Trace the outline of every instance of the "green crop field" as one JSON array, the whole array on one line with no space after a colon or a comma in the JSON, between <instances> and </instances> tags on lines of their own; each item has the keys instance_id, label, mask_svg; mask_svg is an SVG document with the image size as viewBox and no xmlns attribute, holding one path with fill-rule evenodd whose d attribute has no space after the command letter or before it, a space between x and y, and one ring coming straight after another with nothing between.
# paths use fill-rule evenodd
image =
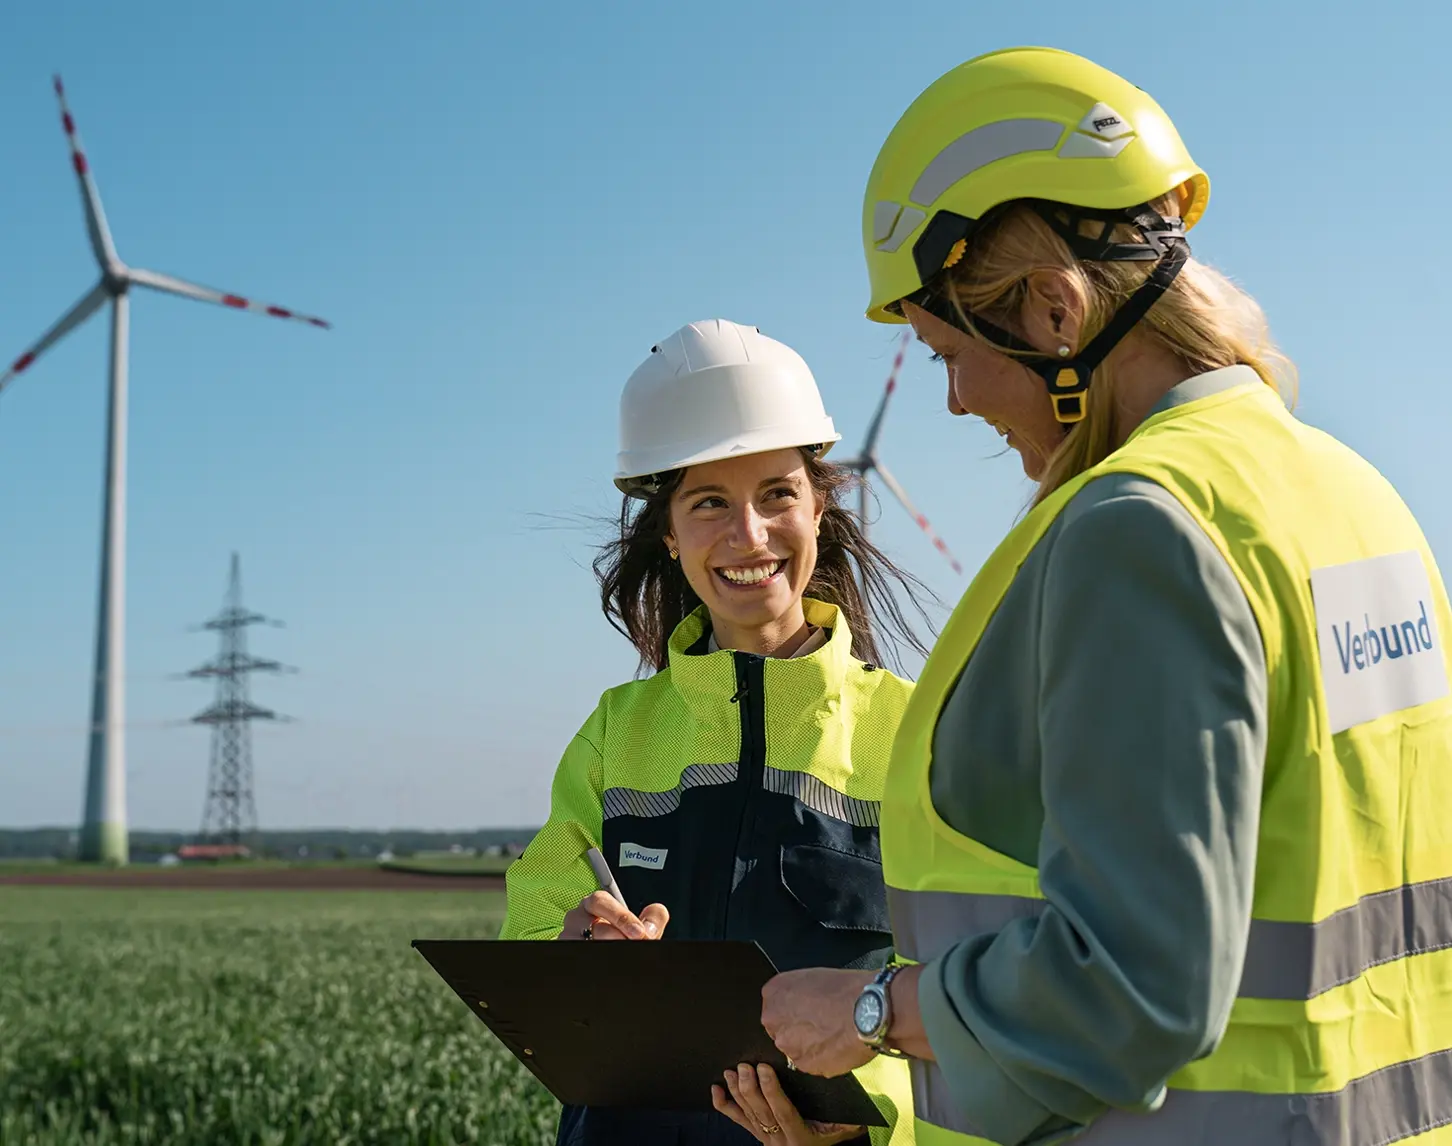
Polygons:
<instances>
[{"instance_id":1,"label":"green crop field","mask_svg":"<svg viewBox=\"0 0 1452 1146\"><path fill-rule=\"evenodd\" d=\"M502 896L489 892L205 891L0 886L0 1142L8 1146L79 1146L109 1144L329 1144L531 1144L552 1142L559 1107L408 945L414 937L493 936L502 911Z\"/></svg>"}]
</instances>

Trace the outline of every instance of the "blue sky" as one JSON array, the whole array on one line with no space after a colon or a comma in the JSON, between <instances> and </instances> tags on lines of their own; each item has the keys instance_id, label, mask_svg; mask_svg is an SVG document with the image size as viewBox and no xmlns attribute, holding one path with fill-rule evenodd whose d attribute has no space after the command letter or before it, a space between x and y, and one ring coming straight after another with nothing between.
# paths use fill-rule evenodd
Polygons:
<instances>
[{"instance_id":1,"label":"blue sky","mask_svg":"<svg viewBox=\"0 0 1452 1146\"><path fill-rule=\"evenodd\" d=\"M49 78L62 72L123 260L329 317L330 333L140 292L132 306L128 652L130 817L133 827L194 828L201 816L208 748L205 729L168 726L209 702L206 685L168 679L212 654L209 637L185 631L220 605L229 552L241 551L248 603L289 625L252 632L255 651L301 667L299 676L256 679L254 697L300 720L256 735L257 802L263 824L450 827L539 823L558 754L604 688L632 674L631 651L600 617L589 569L595 517L612 513L616 397L655 339L693 319L720 316L754 324L799 349L812 366L849 448L865 427L890 361L894 331L868 323L858 233L862 187L880 141L912 97L946 69L980 52L1023 42L1071 48L1125 74L1160 100L1213 180L1212 204L1193 247L1256 294L1301 370L1300 414L1359 449L1399 486L1444 562L1452 547L1445 436L1452 417L1447 313L1445 8L1393 3L1340 18L1308 5L1223 3L1185 17L1073 4L666 3L521 5L257 0L247 5L87 5L68 0L11 12L0 48L0 358L9 361L91 285L94 274ZM0 398L0 825L73 823L80 817L99 534L107 324L100 315ZM993 549L1030 491L987 427L945 413L941 372L915 350L883 436L883 456L971 571ZM950 603L965 587L889 500L875 537Z\"/></svg>"}]
</instances>

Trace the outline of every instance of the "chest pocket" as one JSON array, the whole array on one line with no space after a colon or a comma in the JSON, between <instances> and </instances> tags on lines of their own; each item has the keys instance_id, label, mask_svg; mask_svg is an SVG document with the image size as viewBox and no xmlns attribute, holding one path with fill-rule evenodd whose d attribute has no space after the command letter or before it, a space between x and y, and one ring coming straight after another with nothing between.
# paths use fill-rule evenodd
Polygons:
<instances>
[{"instance_id":1,"label":"chest pocket","mask_svg":"<svg viewBox=\"0 0 1452 1146\"><path fill-rule=\"evenodd\" d=\"M670 816L655 820L606 821L604 836L605 855L628 906L635 912L652 903L664 904L672 917L666 933L675 939L691 925L687 907L690 897L689 880L693 857L688 845L684 852L680 825Z\"/></svg>"},{"instance_id":2,"label":"chest pocket","mask_svg":"<svg viewBox=\"0 0 1452 1146\"><path fill-rule=\"evenodd\" d=\"M779 880L787 901L787 909L798 917L794 928L791 961L796 966L818 965L861 968L882 966L891 950L891 926L880 858L824 844L793 844L779 848Z\"/></svg>"}]
</instances>

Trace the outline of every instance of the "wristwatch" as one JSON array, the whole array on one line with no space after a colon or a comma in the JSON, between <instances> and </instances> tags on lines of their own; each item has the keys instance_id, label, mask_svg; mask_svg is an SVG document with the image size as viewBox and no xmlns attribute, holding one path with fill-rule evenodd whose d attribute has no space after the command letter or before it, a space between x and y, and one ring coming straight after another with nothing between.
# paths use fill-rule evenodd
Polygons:
<instances>
[{"instance_id":1,"label":"wristwatch","mask_svg":"<svg viewBox=\"0 0 1452 1146\"><path fill-rule=\"evenodd\" d=\"M862 989L854 1005L853 1020L858 1037L876 1052L895 1057L908 1057L884 1044L893 1020L889 988L896 974L904 968L904 964L890 964L882 970Z\"/></svg>"}]
</instances>

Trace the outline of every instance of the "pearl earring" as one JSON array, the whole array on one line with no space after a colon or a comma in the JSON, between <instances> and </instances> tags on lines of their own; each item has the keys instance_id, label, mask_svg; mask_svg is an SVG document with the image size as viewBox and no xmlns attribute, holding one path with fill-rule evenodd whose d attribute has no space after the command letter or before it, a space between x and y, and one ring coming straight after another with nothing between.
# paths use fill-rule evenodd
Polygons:
<instances>
[{"instance_id":1,"label":"pearl earring","mask_svg":"<svg viewBox=\"0 0 1452 1146\"><path fill-rule=\"evenodd\" d=\"M1069 345L1060 345L1057 352L1061 358L1065 358L1069 356L1071 351Z\"/></svg>"}]
</instances>

